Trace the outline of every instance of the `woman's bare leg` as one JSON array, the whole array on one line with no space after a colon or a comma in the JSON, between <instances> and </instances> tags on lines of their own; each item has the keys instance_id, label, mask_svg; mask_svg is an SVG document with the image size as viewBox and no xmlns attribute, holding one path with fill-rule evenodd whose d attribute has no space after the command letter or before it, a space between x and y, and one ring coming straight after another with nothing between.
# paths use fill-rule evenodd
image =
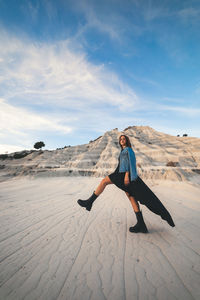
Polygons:
<instances>
[{"instance_id":1,"label":"woman's bare leg","mask_svg":"<svg viewBox=\"0 0 200 300\"><path fill-rule=\"evenodd\" d=\"M128 192L125 192L130 201L132 206L134 210L134 212L139 212L140 210L139 204L132 195L131 197Z\"/></svg>"},{"instance_id":2,"label":"woman's bare leg","mask_svg":"<svg viewBox=\"0 0 200 300\"><path fill-rule=\"evenodd\" d=\"M110 176L107 176L103 179L102 179L100 183L94 192L98 197L103 191L108 184L113 184L109 177Z\"/></svg>"}]
</instances>

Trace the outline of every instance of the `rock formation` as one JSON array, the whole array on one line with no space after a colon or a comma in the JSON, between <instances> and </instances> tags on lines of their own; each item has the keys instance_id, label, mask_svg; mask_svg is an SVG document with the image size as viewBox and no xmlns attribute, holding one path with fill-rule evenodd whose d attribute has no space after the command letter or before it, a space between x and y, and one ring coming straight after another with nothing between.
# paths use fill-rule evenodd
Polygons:
<instances>
[{"instance_id":1,"label":"rock formation","mask_svg":"<svg viewBox=\"0 0 200 300\"><path fill-rule=\"evenodd\" d=\"M117 128L107 132L89 143L75 146L70 146L60 149L51 151L47 150L41 151L27 151L27 155L22 158L12 158L19 156L19 153L8 154L7 158L0 156L0 180L4 180L14 176L22 176L26 175L37 176L90 176L103 177L113 172L118 164L118 158L120 151L120 147L118 141L120 135L125 134L129 136L133 149L136 155L137 169L139 176L143 179L165 179L183 181L189 181L196 177L200 176L200 138L190 137L179 137L159 132L148 126L131 126L119 132Z\"/></svg>"}]
</instances>

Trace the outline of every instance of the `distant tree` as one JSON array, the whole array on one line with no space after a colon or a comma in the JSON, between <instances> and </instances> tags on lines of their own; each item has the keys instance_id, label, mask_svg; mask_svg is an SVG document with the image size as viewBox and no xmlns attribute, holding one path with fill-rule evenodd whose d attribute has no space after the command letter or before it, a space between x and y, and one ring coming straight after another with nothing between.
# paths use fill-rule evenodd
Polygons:
<instances>
[{"instance_id":1,"label":"distant tree","mask_svg":"<svg viewBox=\"0 0 200 300\"><path fill-rule=\"evenodd\" d=\"M188 136L187 134L183 134L183 137Z\"/></svg>"},{"instance_id":2,"label":"distant tree","mask_svg":"<svg viewBox=\"0 0 200 300\"><path fill-rule=\"evenodd\" d=\"M44 142L40 141L41 142L36 142L34 145L35 150L36 149L40 149L45 146Z\"/></svg>"},{"instance_id":3,"label":"distant tree","mask_svg":"<svg viewBox=\"0 0 200 300\"><path fill-rule=\"evenodd\" d=\"M177 137L180 137L180 135L177 135Z\"/></svg>"}]
</instances>

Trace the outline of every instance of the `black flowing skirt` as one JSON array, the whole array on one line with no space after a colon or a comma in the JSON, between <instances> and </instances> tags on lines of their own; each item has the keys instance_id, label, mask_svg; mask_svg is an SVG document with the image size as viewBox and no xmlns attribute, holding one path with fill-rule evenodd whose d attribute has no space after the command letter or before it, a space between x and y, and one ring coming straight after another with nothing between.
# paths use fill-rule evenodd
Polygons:
<instances>
[{"instance_id":1,"label":"black flowing skirt","mask_svg":"<svg viewBox=\"0 0 200 300\"><path fill-rule=\"evenodd\" d=\"M167 221L170 226L174 227L175 225L170 214L167 209L166 209L162 203L149 187L145 184L143 180L138 176L134 181L130 181L130 172L129 174L129 178L130 184L126 185L124 183L125 172L119 173L119 164L117 168L113 173L108 175L111 181L119 188L129 193L129 195L134 197L137 202L139 201L142 205L144 205L155 214L160 215L160 217L166 221Z\"/></svg>"}]
</instances>

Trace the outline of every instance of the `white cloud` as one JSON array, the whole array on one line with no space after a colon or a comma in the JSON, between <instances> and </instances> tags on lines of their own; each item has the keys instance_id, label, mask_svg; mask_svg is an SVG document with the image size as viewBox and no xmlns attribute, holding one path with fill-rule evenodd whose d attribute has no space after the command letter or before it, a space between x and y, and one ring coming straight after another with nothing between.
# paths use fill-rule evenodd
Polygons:
<instances>
[{"instance_id":1,"label":"white cloud","mask_svg":"<svg viewBox=\"0 0 200 300\"><path fill-rule=\"evenodd\" d=\"M155 87L160 87L160 84L156 81L149 78L145 78L144 76L138 76L130 72L128 73L130 77L139 82L143 82L147 84L148 85L157 86Z\"/></svg>"},{"instance_id":2,"label":"white cloud","mask_svg":"<svg viewBox=\"0 0 200 300\"><path fill-rule=\"evenodd\" d=\"M110 71L103 65L94 65L88 62L87 57L84 52L78 52L74 50L74 44L69 40L52 43L40 43L32 42L28 39L24 37L20 39L5 32L1 31L0 39L0 116L1 144L9 144L10 141L21 147L30 147L38 136L57 132L63 136L79 128L85 128L102 127L105 108L106 105L110 112L107 116L107 120L112 114L110 109L114 108L120 113L135 110L139 107L139 99L133 90L127 85L120 80L116 74ZM96 118L95 115L103 116Z\"/></svg>"},{"instance_id":3,"label":"white cloud","mask_svg":"<svg viewBox=\"0 0 200 300\"><path fill-rule=\"evenodd\" d=\"M108 22L104 17L104 20L101 20L90 6L87 6L86 10L85 8L85 13L87 20L87 26L85 29L91 28L95 28L99 31L108 34L111 39L116 40L117 40L119 43L121 39L122 27L118 25L117 27L117 23L113 22L114 23Z\"/></svg>"},{"instance_id":4,"label":"white cloud","mask_svg":"<svg viewBox=\"0 0 200 300\"><path fill-rule=\"evenodd\" d=\"M191 19L196 18L200 16L200 9L199 9L192 7L187 7L183 9L182 9L177 12L177 15L184 19L193 18Z\"/></svg>"},{"instance_id":5,"label":"white cloud","mask_svg":"<svg viewBox=\"0 0 200 300\"><path fill-rule=\"evenodd\" d=\"M1 35L0 58L0 83L5 87L0 89L0 92L5 99L18 98L31 103L47 103L52 105L79 108L83 106L99 104L109 104L119 108L121 110L133 109L138 102L138 98L134 91L120 80L117 75L107 69L102 65L96 66L88 62L85 54L72 51L70 41L63 41L52 44L42 43L32 43L26 40L21 40L5 34Z\"/></svg>"},{"instance_id":6,"label":"white cloud","mask_svg":"<svg viewBox=\"0 0 200 300\"><path fill-rule=\"evenodd\" d=\"M191 107L172 106L163 105L159 105L158 108L160 110L167 110L176 112L187 116L188 117L195 117L200 116L200 110L199 108Z\"/></svg>"},{"instance_id":7,"label":"white cloud","mask_svg":"<svg viewBox=\"0 0 200 300\"><path fill-rule=\"evenodd\" d=\"M99 32L103 33L107 35L113 40L120 42L122 37L123 27L121 23L121 16L118 14L113 10L108 12L103 10L107 8L107 5L103 5L106 3L102 3L101 7L100 8L97 4L97 7L95 2L93 3L90 2L86 0L87 1L81 1L77 3L75 7L72 7L77 11L83 13L86 20L86 25L82 26L78 33L82 36L83 34L92 28L94 28Z\"/></svg>"},{"instance_id":8,"label":"white cloud","mask_svg":"<svg viewBox=\"0 0 200 300\"><path fill-rule=\"evenodd\" d=\"M104 34L104 36L109 37L112 42L116 43L116 47L121 47L126 48L126 53L120 55L129 56L137 55L138 50L134 44L134 48L131 41L133 35L137 37L142 35L147 29L145 24L139 25L135 16L135 12L137 16L134 3L128 7L128 6L122 4L120 1L108 3L104 0L99 6L96 2L92 3L87 0L82 0L74 5L74 1L72 2L73 8L76 12L83 14L85 21L84 25L79 26L77 33L75 35L75 39L81 39L82 43L86 45L87 47L91 47L91 44L88 44L86 37L90 30L95 30L99 34ZM127 10L127 6L130 15L131 13L133 16L131 20L123 13ZM102 46L94 44L95 49ZM138 5L137 1L134 0L135 3L137 7ZM118 8L122 5L122 9ZM102 44L104 44L104 40L102 40Z\"/></svg>"},{"instance_id":9,"label":"white cloud","mask_svg":"<svg viewBox=\"0 0 200 300\"><path fill-rule=\"evenodd\" d=\"M26 149L30 149L38 137L47 134L52 134L53 139L54 135L61 134L65 136L69 134L74 130L74 126L67 126L61 124L67 122L60 122L59 118L53 118L53 119L48 116L32 112L24 108L19 108L5 102L5 100L0 98L0 141L0 151L3 152L7 151L11 152Z\"/></svg>"},{"instance_id":10,"label":"white cloud","mask_svg":"<svg viewBox=\"0 0 200 300\"><path fill-rule=\"evenodd\" d=\"M24 131L31 130L35 130L40 131L45 129L45 131L59 131L66 134L72 131L72 128L58 124L58 120L50 120L49 118L30 112L23 108L16 107L7 103L6 103L4 99L0 99L0 129L2 132L6 132L15 133L21 135L25 135Z\"/></svg>"},{"instance_id":11,"label":"white cloud","mask_svg":"<svg viewBox=\"0 0 200 300\"><path fill-rule=\"evenodd\" d=\"M0 144L0 154L11 153L19 151L23 151L24 149L24 147L16 146L17 145L4 144Z\"/></svg>"},{"instance_id":12,"label":"white cloud","mask_svg":"<svg viewBox=\"0 0 200 300\"><path fill-rule=\"evenodd\" d=\"M175 97L177 98L172 97L174 98L170 97L163 97L163 100L166 102L179 103L183 103L184 101L184 99L180 98Z\"/></svg>"},{"instance_id":13,"label":"white cloud","mask_svg":"<svg viewBox=\"0 0 200 300\"><path fill-rule=\"evenodd\" d=\"M148 2L147 7L146 5L143 9L143 13L145 21L150 21L150 22L156 19L160 18L167 17L169 13L168 12L167 10L162 7L155 6L151 5L151 2Z\"/></svg>"}]
</instances>

